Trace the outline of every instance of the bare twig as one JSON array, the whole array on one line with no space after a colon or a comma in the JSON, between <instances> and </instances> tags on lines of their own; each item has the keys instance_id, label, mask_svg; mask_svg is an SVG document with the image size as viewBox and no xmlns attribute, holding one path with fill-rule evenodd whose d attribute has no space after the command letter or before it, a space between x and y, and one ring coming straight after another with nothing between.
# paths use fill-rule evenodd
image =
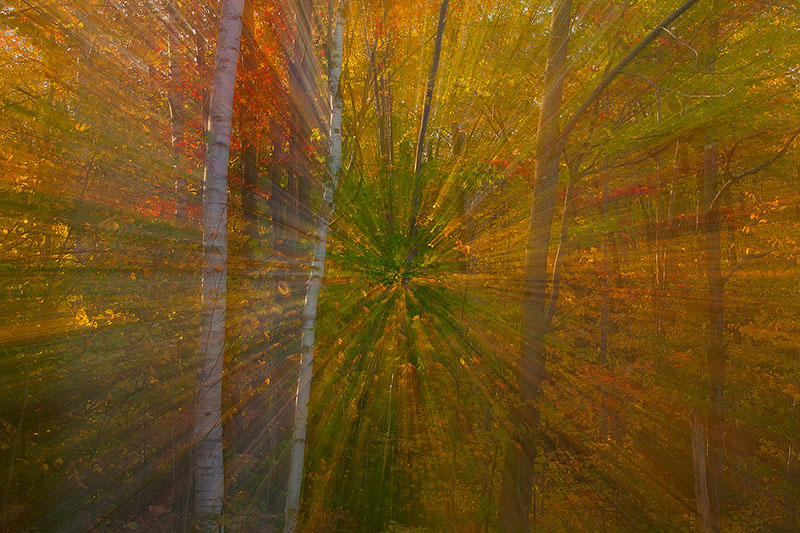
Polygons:
<instances>
[{"instance_id":1,"label":"bare twig","mask_svg":"<svg viewBox=\"0 0 800 533\"><path fill-rule=\"evenodd\" d=\"M685 98L721 98L731 95L735 88L731 88L728 92L720 94L690 94L681 92L671 88L658 85L655 81L648 77L641 74L626 71L622 71L619 73L643 79L653 86L656 92L664 91L672 93Z\"/></svg>"},{"instance_id":2,"label":"bare twig","mask_svg":"<svg viewBox=\"0 0 800 533\"><path fill-rule=\"evenodd\" d=\"M752 168L740 173L734 175L722 185L710 204L708 210L710 211L716 208L722 195L730 186L746 177L757 173L771 165L786 153L794 140L800 133L800 129L797 129L791 136L780 151L776 153L773 157L762 163Z\"/></svg>"},{"instance_id":3,"label":"bare twig","mask_svg":"<svg viewBox=\"0 0 800 533\"><path fill-rule=\"evenodd\" d=\"M564 145L567 141L577 123L604 91L619 74L623 72L628 65L633 62L640 53L653 41L660 35L662 31L697 3L700 0L689 0L676 9L660 23L646 36L612 69L606 74L598 85L586 98L568 120L557 142Z\"/></svg>"},{"instance_id":4,"label":"bare twig","mask_svg":"<svg viewBox=\"0 0 800 533\"><path fill-rule=\"evenodd\" d=\"M728 280L732 274L746 263L751 260L767 256L779 249L777 247L770 250L756 254L751 254L747 255L740 260L737 264L728 271L722 280L723 286Z\"/></svg>"}]
</instances>

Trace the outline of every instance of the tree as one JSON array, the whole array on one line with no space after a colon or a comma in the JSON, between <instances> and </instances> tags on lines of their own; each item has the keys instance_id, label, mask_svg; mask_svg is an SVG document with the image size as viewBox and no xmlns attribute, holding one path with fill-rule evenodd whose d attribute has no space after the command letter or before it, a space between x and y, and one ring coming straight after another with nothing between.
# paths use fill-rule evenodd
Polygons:
<instances>
[{"instance_id":1,"label":"tree","mask_svg":"<svg viewBox=\"0 0 800 533\"><path fill-rule=\"evenodd\" d=\"M410 244L410 249L404 266L403 279L403 284L408 285L411 269L417 257L419 243L417 243L418 227L418 219L420 208L422 189L422 169L426 136L439 65L442 41L446 19L447 9L449 0L442 0L439 13L432 62L426 85L419 131L417 141L414 162L414 178L411 202L411 210L408 237Z\"/></svg>"},{"instance_id":2,"label":"tree","mask_svg":"<svg viewBox=\"0 0 800 533\"><path fill-rule=\"evenodd\" d=\"M221 398L225 336L227 280L227 183L235 81L242 29L244 0L223 0L215 56L215 62L209 110L209 125L203 185L203 248L201 326L197 407L195 411L196 464L195 469L195 510L201 530L212 531L221 512L224 487Z\"/></svg>"},{"instance_id":3,"label":"tree","mask_svg":"<svg viewBox=\"0 0 800 533\"><path fill-rule=\"evenodd\" d=\"M327 173L315 234L312 266L303 311L303 329L300 370L295 401L294 426L292 435L289 479L288 483L284 531L288 533L296 531L297 527L303 476L310 392L313 373L318 300L324 276L329 224L335 208L334 197L341 169L342 149L342 121L343 101L341 87L343 48L343 37L346 21L347 0L339 0L336 10L328 70L328 87L330 110L328 134Z\"/></svg>"},{"instance_id":4,"label":"tree","mask_svg":"<svg viewBox=\"0 0 800 533\"><path fill-rule=\"evenodd\" d=\"M174 160L173 165L173 171L175 175L175 213L176 219L182 222L188 221L188 196L186 172L181 168L183 163L182 156L185 151L185 118L184 101L182 85L182 72L180 60L180 36L179 21L174 7L170 2L166 7L167 18L166 23L168 36L169 80L168 98L170 115L171 139Z\"/></svg>"},{"instance_id":5,"label":"tree","mask_svg":"<svg viewBox=\"0 0 800 533\"><path fill-rule=\"evenodd\" d=\"M259 174L259 148L257 142L254 110L245 106L240 121L240 131L242 150L241 168L243 180L242 187L242 208L244 221L245 245L245 255L250 258L258 240L258 204L256 190L258 186ZM256 51L254 9L253 0L245 0L245 7L243 25L242 54L241 68L248 97L252 97L257 89L255 85L256 67Z\"/></svg>"},{"instance_id":6,"label":"tree","mask_svg":"<svg viewBox=\"0 0 800 533\"><path fill-rule=\"evenodd\" d=\"M562 90L567 70L567 47L569 43L571 0L554 0L544 80L544 92L540 109L536 140L536 162L532 204L528 226L523 277L525 285L522 297L522 339L521 358L518 370L520 391L523 403L517 423L515 439L506 447L500 505L501 520L505 532L527 532L536 446L534 433L538 425L539 413L532 404L539 395L544 377L543 343L546 332L546 309L547 261L556 195L560 155L558 122L561 105Z\"/></svg>"},{"instance_id":7,"label":"tree","mask_svg":"<svg viewBox=\"0 0 800 533\"><path fill-rule=\"evenodd\" d=\"M501 530L500 494L530 491L529 525L534 531L631 530L798 529L800 402L796 306L800 259L800 198L797 187L798 10L788 2L704 2L680 21L644 37L673 7L657 2L572 3L566 47L567 70L558 107L555 149L548 146L546 124L544 79L554 0L447 3L443 32L436 31L443 2L347 2L339 81L333 104L327 87L338 3L257 1L244 7L232 116L227 185L227 240L221 396L222 452L222 515L193 513L200 318L202 204L193 201L207 144L205 120L220 5L172 0L37 3L9 0L0 14L0 504L4 530L185 531L196 527L273 531L292 519L303 531L397 531ZM527 249L534 193L553 213L550 224L536 213L540 249ZM331 117L342 97L338 182L333 190ZM533 332L521 329L520 301L528 290L537 314ZM541 336L537 359L522 361L523 333ZM185 220L175 188L176 177L189 182ZM558 157L552 204L543 166ZM438 33L442 42L433 91L427 92ZM522 372L527 366L542 373L536 396ZM198 64L193 36L206 48L208 67ZM294 511L285 516L290 460ZM536 273L525 262L527 251L544 259ZM414 189L417 239L409 240ZM419 252L403 284L410 248ZM532 476L519 466L533 456Z\"/></svg>"},{"instance_id":8,"label":"tree","mask_svg":"<svg viewBox=\"0 0 800 533\"><path fill-rule=\"evenodd\" d=\"M535 151L536 163L532 192L533 198L528 226L523 273L522 315L521 326L522 346L517 375L522 404L516 423L523 427L513 429L515 434L506 451L501 492L501 520L505 531L527 531L531 497L531 484L536 447L535 432L539 422L539 413L534 404L540 392L545 373L544 344L549 327L546 310L547 300L547 265L561 151L577 123L615 78L670 24L699 1L689 0L675 10L638 43L615 67L608 72L572 115L560 134L558 124L563 84L567 69L567 46L569 42L571 0L555 0L549 38L547 63L544 76L544 92L540 109Z\"/></svg>"}]
</instances>

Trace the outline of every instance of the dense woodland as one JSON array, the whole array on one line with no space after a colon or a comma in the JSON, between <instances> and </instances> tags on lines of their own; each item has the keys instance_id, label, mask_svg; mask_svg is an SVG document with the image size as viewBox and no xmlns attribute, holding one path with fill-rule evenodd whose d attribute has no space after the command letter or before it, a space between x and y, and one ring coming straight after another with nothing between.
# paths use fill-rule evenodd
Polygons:
<instances>
[{"instance_id":1,"label":"dense woodland","mask_svg":"<svg viewBox=\"0 0 800 533\"><path fill-rule=\"evenodd\" d=\"M800 510L800 8L794 0L423 0L2 0L0 11L0 496L3 531L502 532L554 531L799 531Z\"/></svg>"}]
</instances>

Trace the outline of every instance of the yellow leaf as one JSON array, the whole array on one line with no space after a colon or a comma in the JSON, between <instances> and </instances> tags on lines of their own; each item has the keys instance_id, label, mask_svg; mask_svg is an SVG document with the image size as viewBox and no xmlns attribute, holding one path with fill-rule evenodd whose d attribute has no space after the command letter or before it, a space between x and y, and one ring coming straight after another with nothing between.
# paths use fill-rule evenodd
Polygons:
<instances>
[{"instance_id":1,"label":"yellow leaf","mask_svg":"<svg viewBox=\"0 0 800 533\"><path fill-rule=\"evenodd\" d=\"M113 217L104 220L98 223L97 226L100 229L108 231L117 231L120 227L119 223L115 221Z\"/></svg>"},{"instance_id":2,"label":"yellow leaf","mask_svg":"<svg viewBox=\"0 0 800 533\"><path fill-rule=\"evenodd\" d=\"M291 292L289 287L287 283L284 281L280 281L278 284L278 289L280 293L284 296L289 296L290 292Z\"/></svg>"}]
</instances>

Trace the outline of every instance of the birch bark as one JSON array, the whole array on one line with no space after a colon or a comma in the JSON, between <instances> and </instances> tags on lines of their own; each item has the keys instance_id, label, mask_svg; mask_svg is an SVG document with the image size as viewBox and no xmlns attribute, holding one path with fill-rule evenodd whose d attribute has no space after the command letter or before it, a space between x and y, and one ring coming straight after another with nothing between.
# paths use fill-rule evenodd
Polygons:
<instances>
[{"instance_id":1,"label":"birch bark","mask_svg":"<svg viewBox=\"0 0 800 533\"><path fill-rule=\"evenodd\" d=\"M199 372L194 434L197 445L195 456L195 510L200 531L214 531L221 513L224 483L221 414L221 401L226 313L227 227L227 185L234 89L242 28L243 0L223 0L219 29L209 110L208 142L206 150L203 190L203 255L201 299L201 333L198 358Z\"/></svg>"},{"instance_id":2,"label":"birch bark","mask_svg":"<svg viewBox=\"0 0 800 533\"><path fill-rule=\"evenodd\" d=\"M312 266L303 313L303 329L301 353L301 365L297 388L285 518L284 533L297 531L308 420L308 408L313 369L317 306L324 273L329 223L335 207L334 197L341 165L341 130L343 103L340 87L343 52L343 36L346 19L347 0L339 0L336 10L328 72L328 83L330 107L330 119L328 145L327 177L316 227Z\"/></svg>"}]
</instances>

